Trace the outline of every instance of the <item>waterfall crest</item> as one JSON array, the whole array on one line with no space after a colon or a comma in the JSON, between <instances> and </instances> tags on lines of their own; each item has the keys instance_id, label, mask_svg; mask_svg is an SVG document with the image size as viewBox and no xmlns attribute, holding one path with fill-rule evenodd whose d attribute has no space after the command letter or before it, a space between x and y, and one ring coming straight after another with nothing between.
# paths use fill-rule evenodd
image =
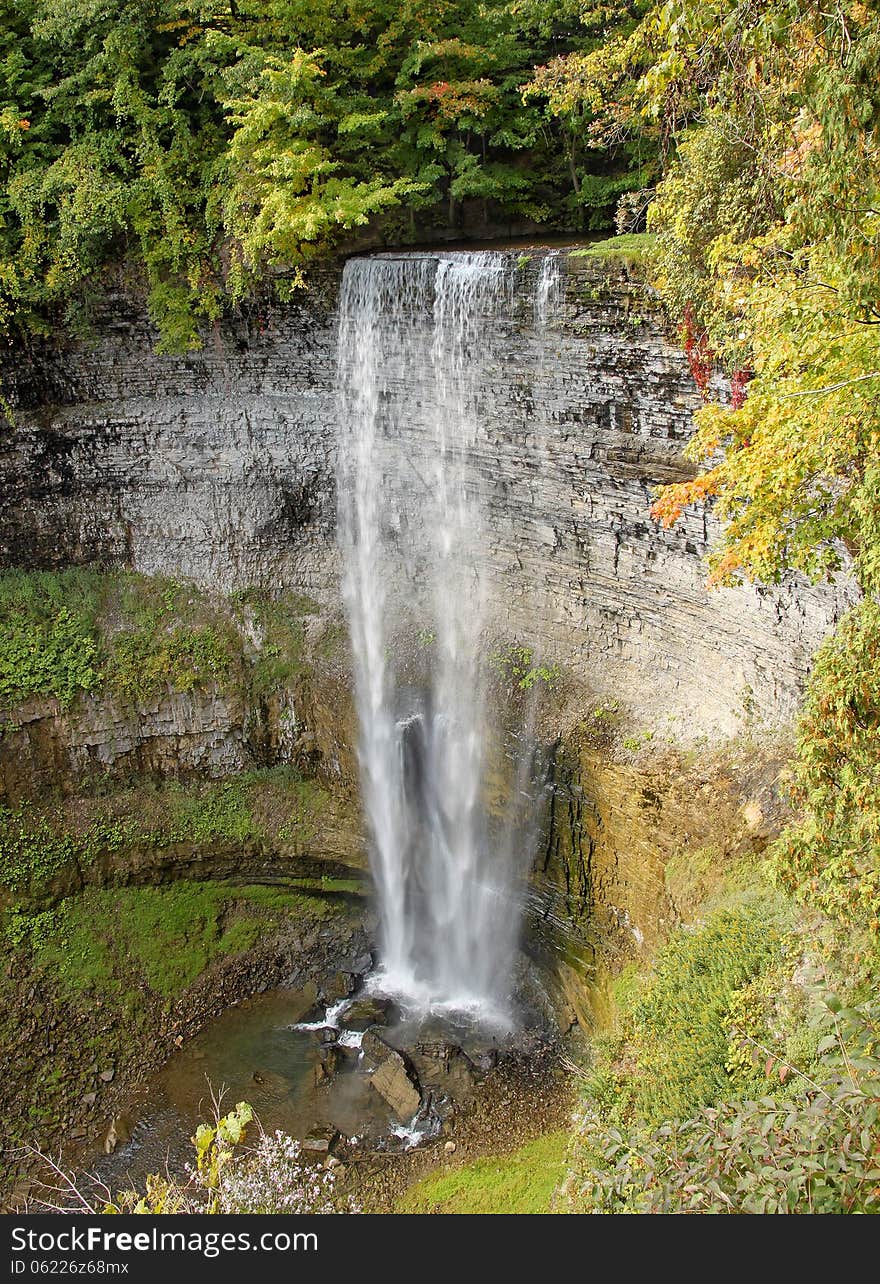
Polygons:
<instances>
[{"instance_id":1,"label":"waterfall crest","mask_svg":"<svg viewBox=\"0 0 880 1284\"><path fill-rule=\"evenodd\" d=\"M412 1008L470 1013L483 1022L506 1025L520 925L524 863L529 859L527 836L510 819L494 834L484 804L488 734L484 589L480 571L487 494L471 459L480 436L480 405L492 352L493 322L511 313L515 268L511 254L464 252L435 255L382 255L349 261L345 267L340 304L339 355L340 400L339 523L360 725L359 761L380 915L381 985ZM539 307L546 308L548 287L541 276Z\"/></svg>"}]
</instances>

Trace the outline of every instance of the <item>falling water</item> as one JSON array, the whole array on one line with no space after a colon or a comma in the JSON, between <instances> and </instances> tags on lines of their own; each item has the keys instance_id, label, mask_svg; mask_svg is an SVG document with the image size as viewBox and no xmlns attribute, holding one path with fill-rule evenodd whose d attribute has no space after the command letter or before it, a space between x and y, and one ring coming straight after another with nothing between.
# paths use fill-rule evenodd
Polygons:
<instances>
[{"instance_id":1,"label":"falling water","mask_svg":"<svg viewBox=\"0 0 880 1284\"><path fill-rule=\"evenodd\" d=\"M558 251L551 250L544 257L541 263L534 303L534 314L536 326L539 330L545 330L551 317L558 308L561 298L563 279L561 265L561 258Z\"/></svg>"},{"instance_id":2,"label":"falling water","mask_svg":"<svg viewBox=\"0 0 880 1284\"><path fill-rule=\"evenodd\" d=\"M361 732L360 765L381 919L382 986L419 1010L464 1012L497 1024L505 1024L519 933L523 861L528 859L527 838L510 814L500 834L493 833L484 808L484 789L490 720L487 707L484 585L480 570L485 541L486 496L472 457L480 435L480 403L493 358L491 336L513 305L512 257L494 253L459 253L436 256L380 256L352 260L345 267L340 306L339 364L342 432L339 471L340 526ZM524 793L523 779L516 780L517 797Z\"/></svg>"}]
</instances>

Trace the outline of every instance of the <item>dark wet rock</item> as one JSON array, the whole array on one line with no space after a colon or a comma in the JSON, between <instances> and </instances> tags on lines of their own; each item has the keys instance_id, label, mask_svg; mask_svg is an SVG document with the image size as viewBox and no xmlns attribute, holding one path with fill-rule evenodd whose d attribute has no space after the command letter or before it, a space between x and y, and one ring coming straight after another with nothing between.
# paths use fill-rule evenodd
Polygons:
<instances>
[{"instance_id":1,"label":"dark wet rock","mask_svg":"<svg viewBox=\"0 0 880 1284\"><path fill-rule=\"evenodd\" d=\"M460 1047L446 1042L432 1042L417 1044L410 1052L422 1085L434 1088L448 1096L461 1097L472 1091L481 1074L478 1068Z\"/></svg>"},{"instance_id":2,"label":"dark wet rock","mask_svg":"<svg viewBox=\"0 0 880 1284\"><path fill-rule=\"evenodd\" d=\"M391 1051L373 1072L370 1082L372 1087L388 1104L401 1122L407 1122L415 1116L421 1107L421 1094L415 1074L399 1052Z\"/></svg>"},{"instance_id":3,"label":"dark wet rock","mask_svg":"<svg viewBox=\"0 0 880 1284\"><path fill-rule=\"evenodd\" d=\"M352 964L352 972L361 977L362 977L372 970L374 963L373 957L371 953L365 953L355 958Z\"/></svg>"},{"instance_id":4,"label":"dark wet rock","mask_svg":"<svg viewBox=\"0 0 880 1284\"><path fill-rule=\"evenodd\" d=\"M321 992L324 1002L330 1004L349 997L355 990L355 978L351 973L339 971L322 983Z\"/></svg>"},{"instance_id":5,"label":"dark wet rock","mask_svg":"<svg viewBox=\"0 0 880 1284\"><path fill-rule=\"evenodd\" d=\"M313 1037L319 1045L323 1046L337 1043L339 1038L339 1030L331 1026L324 1026L312 1032Z\"/></svg>"},{"instance_id":6,"label":"dark wet rock","mask_svg":"<svg viewBox=\"0 0 880 1284\"><path fill-rule=\"evenodd\" d=\"M302 1145L303 1151L310 1154L328 1154L339 1139L340 1135L338 1130L329 1125L320 1125L312 1129L303 1140Z\"/></svg>"},{"instance_id":7,"label":"dark wet rock","mask_svg":"<svg viewBox=\"0 0 880 1284\"><path fill-rule=\"evenodd\" d=\"M338 1044L334 1046L340 1058L340 1064L346 1067L356 1066L360 1060L361 1052L359 1047L342 1044Z\"/></svg>"},{"instance_id":8,"label":"dark wet rock","mask_svg":"<svg viewBox=\"0 0 880 1284\"><path fill-rule=\"evenodd\" d=\"M357 999L346 1009L343 1018L345 1028L357 1032L364 1031L375 1025L382 1026L388 1024L396 1010L393 1000L380 997L369 996Z\"/></svg>"}]
</instances>

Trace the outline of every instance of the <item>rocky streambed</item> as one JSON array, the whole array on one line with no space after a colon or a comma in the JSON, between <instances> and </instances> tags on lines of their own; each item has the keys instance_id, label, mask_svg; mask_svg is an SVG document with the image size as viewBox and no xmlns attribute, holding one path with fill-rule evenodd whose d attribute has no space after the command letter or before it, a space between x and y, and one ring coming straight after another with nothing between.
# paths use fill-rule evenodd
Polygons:
<instances>
[{"instance_id":1,"label":"rocky streambed","mask_svg":"<svg viewBox=\"0 0 880 1284\"><path fill-rule=\"evenodd\" d=\"M299 986L279 986L235 1002L183 1045L133 1093L100 1142L80 1151L78 1163L111 1189L142 1188L147 1175L156 1171L182 1175L192 1159L191 1135L221 1097L225 1108L246 1099L266 1131L280 1130L300 1140L311 1162L334 1168L339 1179L368 1211L387 1209L412 1177L435 1163L486 1149L503 1149L564 1114L564 1079L559 1070L559 1037L539 1012L523 1007L516 1032L492 1032L460 1018L436 1018L404 1011L383 990L367 953L345 967Z\"/></svg>"}]
</instances>

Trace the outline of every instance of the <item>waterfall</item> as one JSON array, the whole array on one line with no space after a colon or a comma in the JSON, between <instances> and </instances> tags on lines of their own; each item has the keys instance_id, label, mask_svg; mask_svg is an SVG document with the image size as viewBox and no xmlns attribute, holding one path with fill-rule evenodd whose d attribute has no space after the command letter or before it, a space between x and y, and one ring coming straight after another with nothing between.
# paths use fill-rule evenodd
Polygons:
<instances>
[{"instance_id":1,"label":"waterfall","mask_svg":"<svg viewBox=\"0 0 880 1284\"><path fill-rule=\"evenodd\" d=\"M486 483L473 461L480 439L480 405L493 359L493 335L513 307L514 270L510 254L383 255L351 260L345 266L340 303L339 352L340 418L339 523L360 729L359 761L380 915L381 987L417 1010L468 1013L485 1022L506 1025L519 934L522 877L528 857L528 836L509 814L500 834L493 833L483 802L491 717L487 705L485 587L479 570L485 541ZM524 793L521 764L516 781L517 797Z\"/></svg>"},{"instance_id":2,"label":"waterfall","mask_svg":"<svg viewBox=\"0 0 880 1284\"><path fill-rule=\"evenodd\" d=\"M561 300L563 281L559 251L552 250L545 255L542 261L535 294L534 313L536 328L540 331L545 330L552 315L558 307Z\"/></svg>"}]
</instances>

